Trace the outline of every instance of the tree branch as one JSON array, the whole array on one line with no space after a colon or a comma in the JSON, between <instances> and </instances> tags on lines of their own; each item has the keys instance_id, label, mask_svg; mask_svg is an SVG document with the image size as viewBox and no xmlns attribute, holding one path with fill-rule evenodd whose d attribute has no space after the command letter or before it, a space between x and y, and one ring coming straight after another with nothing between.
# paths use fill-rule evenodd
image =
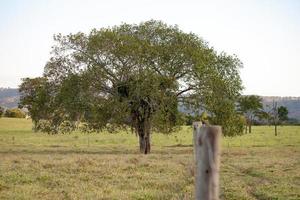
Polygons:
<instances>
[{"instance_id":1,"label":"tree branch","mask_svg":"<svg viewBox=\"0 0 300 200\"><path fill-rule=\"evenodd\" d=\"M194 89L195 88L191 86L181 91L176 94L177 97L186 92Z\"/></svg>"}]
</instances>

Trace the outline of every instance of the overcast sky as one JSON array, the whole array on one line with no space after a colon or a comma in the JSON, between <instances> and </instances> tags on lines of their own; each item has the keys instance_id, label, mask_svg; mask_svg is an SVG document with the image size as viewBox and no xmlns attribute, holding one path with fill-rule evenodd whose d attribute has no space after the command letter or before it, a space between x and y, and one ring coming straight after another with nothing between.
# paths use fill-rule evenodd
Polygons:
<instances>
[{"instance_id":1,"label":"overcast sky","mask_svg":"<svg viewBox=\"0 0 300 200\"><path fill-rule=\"evenodd\" d=\"M236 54L245 65L241 70L241 75L245 89L243 94L251 94L281 96L300 96L300 1L277 0L248 0L205 1L173 0L167 1L159 0L155 1L135 0L117 1L113 0L101 1L84 0L80 1L70 0L0 0L0 87L17 87L21 82L21 77L34 77L42 75L44 65L49 58L49 53L53 44L53 34L60 33L66 34L80 31L88 32L93 28L97 28L117 25L122 22L135 23L152 19L161 20L169 24L177 24L183 31L196 33L205 40L218 51L224 51L230 54Z\"/></svg>"}]
</instances>

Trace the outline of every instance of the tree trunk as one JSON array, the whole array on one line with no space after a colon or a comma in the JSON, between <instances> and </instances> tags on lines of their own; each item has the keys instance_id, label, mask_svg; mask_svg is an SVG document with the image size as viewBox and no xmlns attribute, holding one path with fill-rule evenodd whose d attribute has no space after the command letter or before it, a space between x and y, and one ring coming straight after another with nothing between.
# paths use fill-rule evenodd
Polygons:
<instances>
[{"instance_id":1,"label":"tree trunk","mask_svg":"<svg viewBox=\"0 0 300 200\"><path fill-rule=\"evenodd\" d=\"M252 131L251 126L251 122L249 125L249 133L253 132Z\"/></svg>"},{"instance_id":2,"label":"tree trunk","mask_svg":"<svg viewBox=\"0 0 300 200\"><path fill-rule=\"evenodd\" d=\"M273 120L275 128L275 136L277 136L277 132L278 118L278 113L277 102L274 102L274 99L273 102Z\"/></svg>"},{"instance_id":3,"label":"tree trunk","mask_svg":"<svg viewBox=\"0 0 300 200\"><path fill-rule=\"evenodd\" d=\"M138 126L138 131L139 140L140 152L144 154L146 154L150 153L150 125L149 120L144 120L144 121L139 123Z\"/></svg>"},{"instance_id":4,"label":"tree trunk","mask_svg":"<svg viewBox=\"0 0 300 200\"><path fill-rule=\"evenodd\" d=\"M277 128L278 122L276 118L278 116L275 116L274 119L275 132L275 136L277 136Z\"/></svg>"},{"instance_id":5,"label":"tree trunk","mask_svg":"<svg viewBox=\"0 0 300 200\"><path fill-rule=\"evenodd\" d=\"M141 153L146 154L150 153L150 134L149 136L143 135L145 136L139 135L139 139L140 151Z\"/></svg>"},{"instance_id":6,"label":"tree trunk","mask_svg":"<svg viewBox=\"0 0 300 200\"><path fill-rule=\"evenodd\" d=\"M252 118L250 118L249 123L249 133L253 132L252 131Z\"/></svg>"},{"instance_id":7,"label":"tree trunk","mask_svg":"<svg viewBox=\"0 0 300 200\"><path fill-rule=\"evenodd\" d=\"M132 117L132 124L136 132L139 137L139 142L140 152L144 154L149 154L150 152L150 148L151 118L151 107L149 103L150 99L146 101L142 99L138 102L139 105L137 109L136 107L131 111Z\"/></svg>"}]
</instances>

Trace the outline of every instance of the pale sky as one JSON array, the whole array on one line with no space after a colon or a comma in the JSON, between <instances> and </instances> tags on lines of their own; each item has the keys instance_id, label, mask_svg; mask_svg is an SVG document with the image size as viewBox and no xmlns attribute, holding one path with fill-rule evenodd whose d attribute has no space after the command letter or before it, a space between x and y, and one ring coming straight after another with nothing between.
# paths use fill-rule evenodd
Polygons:
<instances>
[{"instance_id":1,"label":"pale sky","mask_svg":"<svg viewBox=\"0 0 300 200\"><path fill-rule=\"evenodd\" d=\"M218 51L224 51L230 54L236 54L244 64L241 75L245 89L243 94L250 94L280 96L300 96L300 0L256 0L229 0L219 1L159 0L155 1L131 0L121 1L111 0L101 1L83 0L79 1L73 0L0 0L0 87L17 87L21 82L20 78L41 76L46 62L50 57L49 53L53 44L53 34L60 33L66 34L81 31L88 33L92 28L97 28L118 25L122 22L135 23L152 19L161 20L171 25L177 24L183 31L196 33L205 40Z\"/></svg>"}]
</instances>

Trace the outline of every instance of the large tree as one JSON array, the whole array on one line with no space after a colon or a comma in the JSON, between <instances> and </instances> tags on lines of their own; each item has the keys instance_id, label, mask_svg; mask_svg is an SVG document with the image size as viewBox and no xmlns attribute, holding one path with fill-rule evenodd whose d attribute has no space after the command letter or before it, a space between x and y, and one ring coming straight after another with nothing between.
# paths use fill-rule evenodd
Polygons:
<instances>
[{"instance_id":1,"label":"large tree","mask_svg":"<svg viewBox=\"0 0 300 200\"><path fill-rule=\"evenodd\" d=\"M56 43L53 48L52 57L46 65L43 77L38 79L45 80L44 85L39 90L48 91L39 109L43 112L47 112L46 117L37 114L36 124L44 124L36 127L57 133L61 130L74 130L79 124L74 122L82 121L81 126L86 130L98 131L104 129L113 130L130 126L139 136L140 151L146 154L150 152L150 131L172 132L178 120L178 104L187 105L194 109L201 107L207 110L213 118L219 118L223 115L227 117L234 113L234 104L242 88L239 73L239 69L242 65L238 58L224 53L218 53L204 41L195 34L182 32L177 26L169 26L162 22L153 20L137 24L124 24L110 28L94 29L88 35L81 32L64 36L59 34L54 37ZM22 95L21 104L31 104L25 101L31 93L26 89L26 78L20 88ZM222 110L221 105L228 106ZM35 110L33 105L29 111Z\"/></svg>"}]
</instances>

